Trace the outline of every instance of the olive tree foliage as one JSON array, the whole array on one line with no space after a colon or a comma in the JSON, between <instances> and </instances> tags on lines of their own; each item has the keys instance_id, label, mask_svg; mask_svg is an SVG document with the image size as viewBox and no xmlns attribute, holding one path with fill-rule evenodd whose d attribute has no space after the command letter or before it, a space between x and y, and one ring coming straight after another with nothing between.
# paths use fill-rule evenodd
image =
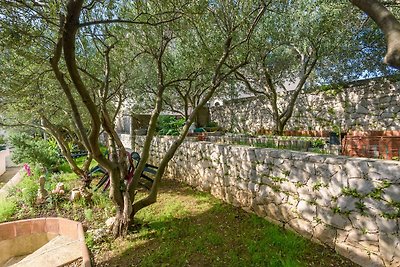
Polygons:
<instances>
[{"instance_id":1,"label":"olive tree foliage","mask_svg":"<svg viewBox=\"0 0 400 267\"><path fill-rule=\"evenodd\" d=\"M168 163L184 139L199 109L205 104L228 77L247 63L248 55L240 53L248 44L269 3L262 1L197 1L175 0L158 1L154 0L138 1L87 1L81 0L55 1L34 1L0 0L0 8L2 62L7 64L1 67L1 76L9 79L1 87L7 94L0 100L6 104L7 115L3 123L9 125L28 125L42 128L55 137L63 152L65 133L67 128L89 153L89 162L92 157L109 172L111 183L109 195L116 207L116 218L113 229L115 236L125 234L137 211L156 202L159 185ZM164 97L179 86L183 87L189 82L200 82L204 92L188 114L186 123L181 132L159 164L158 170L148 195L141 199L136 199L140 176L148 159L158 117L163 109ZM127 96L140 98L147 91L151 91L152 111L148 132L142 149L140 161L131 179L127 181L127 153L115 129L115 115ZM102 154L99 147L99 135L104 131L107 136L108 158ZM73 161L67 160L70 164L77 167Z\"/></svg>"},{"instance_id":2,"label":"olive tree foliage","mask_svg":"<svg viewBox=\"0 0 400 267\"><path fill-rule=\"evenodd\" d=\"M334 57L336 60L339 56L340 49L353 33L348 26L354 24L354 16L350 15L349 3L345 1L317 1L305 0L303 1L291 1L283 3L277 2L270 6L272 12L267 13L263 18L254 36L256 41L252 43L250 62L246 67L235 72L236 79L252 94L264 96L270 108L274 124L273 133L282 135L284 128L294 112L297 100L307 84L311 84L315 77L315 69L324 67L324 60Z\"/></svg>"},{"instance_id":3,"label":"olive tree foliage","mask_svg":"<svg viewBox=\"0 0 400 267\"><path fill-rule=\"evenodd\" d=\"M40 11L35 12L30 4L6 1L0 1L0 45L1 55L0 59L1 91L0 97L1 125L19 127L23 126L43 129L50 133L57 141L62 152L70 164L73 171L86 180L86 173L91 161L90 155L82 168L75 163L68 148L68 142L80 143L75 133L76 129L70 118L71 110L67 102L63 101L60 97L62 93L49 64L49 60L54 42L51 37L51 29L56 27L50 21L58 22L57 14L50 11L46 14ZM45 15L50 23L44 24L41 20ZM81 118L86 122L87 118L84 114ZM83 111L81 106L79 111Z\"/></svg>"},{"instance_id":4,"label":"olive tree foliage","mask_svg":"<svg viewBox=\"0 0 400 267\"><path fill-rule=\"evenodd\" d=\"M229 52L229 58L224 59L219 68L228 70L229 75L248 63L250 44L253 41L251 37L256 25L265 12L265 8L259 9L258 4L254 2L238 2L233 4L228 1L208 3L208 11L204 13L185 17L184 24L179 26L179 35L174 37L171 41L171 50L165 54L163 61L166 77L177 77L168 83L168 90L164 91L163 104L165 110L180 114L188 121L198 106L203 106L204 99L209 99L209 91L216 92L210 85L215 78L215 66L220 64L219 55L224 53L225 46L233 46L229 49L236 53ZM149 98L154 97L157 93L154 89L157 82L156 76L149 80L148 74L140 87L145 88ZM141 45L141 51L150 51L149 44L152 43L148 36L138 36L144 41ZM150 64L138 63L142 66L151 68ZM177 29L168 29L172 33L177 33ZM149 73L149 69L143 68L144 73ZM228 75L224 75L223 79L225 84ZM219 88L221 83L217 83ZM147 32L142 30L139 32Z\"/></svg>"}]
</instances>

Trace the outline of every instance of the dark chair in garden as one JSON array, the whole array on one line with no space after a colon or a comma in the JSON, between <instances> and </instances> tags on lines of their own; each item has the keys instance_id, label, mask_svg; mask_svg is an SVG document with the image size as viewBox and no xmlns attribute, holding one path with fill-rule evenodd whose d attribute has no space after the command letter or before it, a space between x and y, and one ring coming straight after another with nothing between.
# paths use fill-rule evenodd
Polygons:
<instances>
[{"instance_id":1,"label":"dark chair in garden","mask_svg":"<svg viewBox=\"0 0 400 267\"><path fill-rule=\"evenodd\" d=\"M139 185L146 189L150 190L154 180L148 175L155 175L157 171L158 167L150 164L146 163L145 167L141 174L140 178ZM90 170L89 174L90 176L97 172L104 174L100 180L95 187L95 191L104 186L103 191L107 190L110 185L110 181L108 172L104 169L101 166L97 165ZM129 181L133 176L134 171L137 167L141 159L139 154L136 152L132 152L130 155L128 174L125 180Z\"/></svg>"},{"instance_id":2,"label":"dark chair in garden","mask_svg":"<svg viewBox=\"0 0 400 267\"><path fill-rule=\"evenodd\" d=\"M77 145L76 147L75 145L72 149L71 153L71 157L75 159L76 158L78 158L89 155L87 151L78 149ZM65 158L61 153L60 149L58 152L58 157L61 158Z\"/></svg>"}]
</instances>

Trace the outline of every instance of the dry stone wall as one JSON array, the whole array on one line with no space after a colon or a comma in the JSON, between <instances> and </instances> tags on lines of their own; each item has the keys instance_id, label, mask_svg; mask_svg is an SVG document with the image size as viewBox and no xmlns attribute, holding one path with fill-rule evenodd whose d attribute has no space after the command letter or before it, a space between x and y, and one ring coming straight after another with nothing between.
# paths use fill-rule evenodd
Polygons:
<instances>
[{"instance_id":1,"label":"dry stone wall","mask_svg":"<svg viewBox=\"0 0 400 267\"><path fill-rule=\"evenodd\" d=\"M370 159L350 158L342 156L322 155L309 153L202 142L185 141L169 164L166 175L206 191L227 202L254 213L286 228L291 229L306 237L334 248L339 253L364 266L400 266L400 247L399 228L400 206L400 164L396 162ZM172 137L154 138L151 154L152 163L157 165L174 140ZM136 137L136 150L139 150L144 141L143 137Z\"/></svg>"},{"instance_id":2,"label":"dry stone wall","mask_svg":"<svg viewBox=\"0 0 400 267\"><path fill-rule=\"evenodd\" d=\"M400 130L400 87L398 83L381 80L369 80L353 84L345 88L339 87L329 89L325 88L311 93L301 95L298 100L293 116L287 126L286 130L332 130L336 131L340 128L343 133L349 130ZM261 97L251 97L241 99L226 101L222 105L211 108L211 118L221 126L229 131L238 132L256 132L262 129L269 130L273 128L273 123L271 109L265 98ZM284 105L287 98L283 97L284 102L279 104Z\"/></svg>"}]
</instances>

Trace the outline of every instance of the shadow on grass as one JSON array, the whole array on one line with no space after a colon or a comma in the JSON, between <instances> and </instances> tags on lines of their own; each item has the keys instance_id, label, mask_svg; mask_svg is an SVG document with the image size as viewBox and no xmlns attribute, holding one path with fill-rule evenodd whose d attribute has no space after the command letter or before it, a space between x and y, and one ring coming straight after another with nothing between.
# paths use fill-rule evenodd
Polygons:
<instances>
[{"instance_id":1,"label":"shadow on grass","mask_svg":"<svg viewBox=\"0 0 400 267\"><path fill-rule=\"evenodd\" d=\"M350 261L339 256L331 250L316 244L270 223L263 219L215 199L204 193L200 193L171 181L166 181L161 191L159 202L148 210L144 210L137 216L142 226L138 232L130 234L124 241L116 240L112 245L114 253L107 258L101 259L95 266L257 266L355 266Z\"/></svg>"}]
</instances>

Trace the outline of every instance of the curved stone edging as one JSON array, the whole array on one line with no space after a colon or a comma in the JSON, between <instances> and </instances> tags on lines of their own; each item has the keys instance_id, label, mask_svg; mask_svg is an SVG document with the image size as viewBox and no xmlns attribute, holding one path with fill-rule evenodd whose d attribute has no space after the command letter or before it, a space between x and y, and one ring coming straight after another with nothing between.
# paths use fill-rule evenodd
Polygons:
<instances>
[{"instance_id":1,"label":"curved stone edging","mask_svg":"<svg viewBox=\"0 0 400 267\"><path fill-rule=\"evenodd\" d=\"M78 240L80 242L82 255L82 267L91 267L89 251L85 243L84 231L81 223L63 218L48 217L46 218L42 218L22 220L3 223L0 224L0 251L0 255L7 255L1 251L3 249L7 250L7 246L1 246L1 241L11 240L20 237L38 234L45 234L53 236L59 235L68 237L74 240ZM28 254L29 253L33 253L33 251L28 251L32 248L29 245L21 248L22 253ZM0 258L0 262L5 259Z\"/></svg>"}]
</instances>

